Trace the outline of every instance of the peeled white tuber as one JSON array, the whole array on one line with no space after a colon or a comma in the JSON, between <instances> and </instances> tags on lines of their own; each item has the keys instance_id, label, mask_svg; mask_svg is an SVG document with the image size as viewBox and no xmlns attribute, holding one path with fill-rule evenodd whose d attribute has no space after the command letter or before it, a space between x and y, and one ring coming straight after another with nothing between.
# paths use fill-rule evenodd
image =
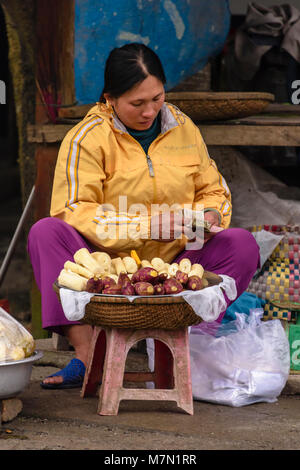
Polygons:
<instances>
[{"instance_id":1,"label":"peeled white tuber","mask_svg":"<svg viewBox=\"0 0 300 470\"><path fill-rule=\"evenodd\" d=\"M118 275L110 273L108 273L107 276L114 280L116 283L117 285L118 281Z\"/></svg>"},{"instance_id":2,"label":"peeled white tuber","mask_svg":"<svg viewBox=\"0 0 300 470\"><path fill-rule=\"evenodd\" d=\"M112 264L114 267L116 271L117 276L118 275L122 272L127 272L126 268L121 258L119 257L117 258L112 259Z\"/></svg>"},{"instance_id":3,"label":"peeled white tuber","mask_svg":"<svg viewBox=\"0 0 300 470\"><path fill-rule=\"evenodd\" d=\"M111 268L111 258L109 254L105 252L95 252L91 253L91 255L96 261L103 272L110 272Z\"/></svg>"},{"instance_id":4,"label":"peeled white tuber","mask_svg":"<svg viewBox=\"0 0 300 470\"><path fill-rule=\"evenodd\" d=\"M192 265L191 270L188 274L189 277L193 275L200 276L198 277L202 278L204 273L204 269L202 265L197 263L196 263Z\"/></svg>"},{"instance_id":5,"label":"peeled white tuber","mask_svg":"<svg viewBox=\"0 0 300 470\"><path fill-rule=\"evenodd\" d=\"M141 266L144 267L153 267L151 263L147 260L142 260L141 262Z\"/></svg>"},{"instance_id":6,"label":"peeled white tuber","mask_svg":"<svg viewBox=\"0 0 300 470\"><path fill-rule=\"evenodd\" d=\"M71 271L89 279L94 275L91 271L76 263L74 263L70 261L66 261L64 265L64 269Z\"/></svg>"},{"instance_id":7,"label":"peeled white tuber","mask_svg":"<svg viewBox=\"0 0 300 470\"><path fill-rule=\"evenodd\" d=\"M80 248L74 255L74 261L79 264L83 266L89 270L94 274L98 274L102 271L101 270L98 263L97 262L90 253L87 248Z\"/></svg>"},{"instance_id":8,"label":"peeled white tuber","mask_svg":"<svg viewBox=\"0 0 300 470\"><path fill-rule=\"evenodd\" d=\"M59 285L70 288L70 289L78 291L84 291L86 288L87 283L87 279L84 277L72 272L65 269L63 269L60 273L58 277L58 281Z\"/></svg>"},{"instance_id":9,"label":"peeled white tuber","mask_svg":"<svg viewBox=\"0 0 300 470\"><path fill-rule=\"evenodd\" d=\"M135 260L131 257L124 257L123 260L122 260L125 266L127 273L134 273L138 270L138 266Z\"/></svg>"},{"instance_id":10,"label":"peeled white tuber","mask_svg":"<svg viewBox=\"0 0 300 470\"><path fill-rule=\"evenodd\" d=\"M168 269L168 274L171 276L175 276L177 271L178 271L179 267L178 263L174 263L170 264L170 265Z\"/></svg>"},{"instance_id":11,"label":"peeled white tuber","mask_svg":"<svg viewBox=\"0 0 300 470\"><path fill-rule=\"evenodd\" d=\"M165 266L165 262L160 258L158 257L156 257L151 260L151 264L155 270L159 271L163 270Z\"/></svg>"},{"instance_id":12,"label":"peeled white tuber","mask_svg":"<svg viewBox=\"0 0 300 470\"><path fill-rule=\"evenodd\" d=\"M188 274L191 270L191 261L187 258L183 258L179 263L179 270L183 272Z\"/></svg>"}]
</instances>

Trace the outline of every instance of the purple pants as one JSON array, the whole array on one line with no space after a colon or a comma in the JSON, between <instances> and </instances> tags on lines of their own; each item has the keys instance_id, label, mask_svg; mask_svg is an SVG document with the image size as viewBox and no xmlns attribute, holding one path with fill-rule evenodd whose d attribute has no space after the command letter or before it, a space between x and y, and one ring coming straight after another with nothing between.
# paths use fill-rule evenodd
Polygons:
<instances>
[{"instance_id":1,"label":"purple pants","mask_svg":"<svg viewBox=\"0 0 300 470\"><path fill-rule=\"evenodd\" d=\"M91 245L71 226L60 219L48 217L40 220L32 226L28 238L28 251L31 261L37 285L41 293L42 311L42 325L44 329L63 334L62 326L79 323L68 321L64 314L61 306L53 289L52 285L57 278L64 264L68 260L73 261L73 254L79 249L84 247L92 251ZM192 263L199 263L207 270L219 274L224 274L236 279L237 295L240 296L247 288L259 264L259 248L252 234L246 230L238 228L231 228L218 233L199 250L184 251L177 256L174 262L186 257L190 259ZM218 321L222 321L225 311L219 316ZM227 306L232 302L225 295Z\"/></svg>"}]
</instances>

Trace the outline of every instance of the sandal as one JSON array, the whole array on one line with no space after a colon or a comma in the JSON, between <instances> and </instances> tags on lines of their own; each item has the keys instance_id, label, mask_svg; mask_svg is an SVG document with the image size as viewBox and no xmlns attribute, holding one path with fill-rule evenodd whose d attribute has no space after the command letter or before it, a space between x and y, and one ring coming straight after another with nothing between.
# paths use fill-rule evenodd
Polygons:
<instances>
[{"instance_id":1,"label":"sandal","mask_svg":"<svg viewBox=\"0 0 300 470\"><path fill-rule=\"evenodd\" d=\"M47 389L64 389L77 388L82 387L84 377L85 373L85 366L82 361L76 358L73 358L66 367L59 371L47 377L63 376L63 382L59 383L47 383L41 382L40 384L42 388Z\"/></svg>"}]
</instances>

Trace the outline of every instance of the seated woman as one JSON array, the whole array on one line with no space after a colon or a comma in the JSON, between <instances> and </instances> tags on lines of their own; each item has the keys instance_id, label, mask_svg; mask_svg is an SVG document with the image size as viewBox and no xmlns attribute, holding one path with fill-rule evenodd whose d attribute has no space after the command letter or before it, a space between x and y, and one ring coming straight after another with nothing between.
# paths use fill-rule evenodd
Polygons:
<instances>
[{"instance_id":1,"label":"seated woman","mask_svg":"<svg viewBox=\"0 0 300 470\"><path fill-rule=\"evenodd\" d=\"M90 110L83 120L72 129L63 140L56 165L51 205L51 217L40 220L31 228L28 240L28 248L37 284L41 292L43 328L66 336L75 349L75 358L61 371L46 379L40 384L46 388L68 388L82 385L92 333L92 326L67 320L52 287L66 261L71 260L78 249L85 247L90 251L105 251L113 257L128 256L133 248L141 259L162 258L166 263L178 262L183 258L189 258L192 263L200 263L207 270L232 277L235 281L238 296L246 289L259 264L259 249L251 233L243 229L229 228L231 217L231 195L224 179L218 171L215 163L209 156L199 130L189 117L171 104L165 102L165 76L159 57L145 45L132 43L112 50L106 62L104 87L99 103ZM177 220L175 208L188 206L193 209L201 208L204 212L204 219L212 225L212 231L202 240L190 241L186 234L184 223ZM171 226L164 226L166 213ZM224 294L227 305L231 302ZM222 320L225 310L217 320Z\"/></svg>"}]
</instances>

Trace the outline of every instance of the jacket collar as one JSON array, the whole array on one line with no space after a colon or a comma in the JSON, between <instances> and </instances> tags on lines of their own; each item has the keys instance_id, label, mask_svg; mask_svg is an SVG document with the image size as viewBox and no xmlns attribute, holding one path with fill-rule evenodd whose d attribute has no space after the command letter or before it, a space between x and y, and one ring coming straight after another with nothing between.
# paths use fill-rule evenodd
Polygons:
<instances>
[{"instance_id":1,"label":"jacket collar","mask_svg":"<svg viewBox=\"0 0 300 470\"><path fill-rule=\"evenodd\" d=\"M164 103L161 109L161 132L162 134L175 127L178 126L178 122L166 103ZM122 132L128 133L127 129L126 128L115 113L113 111L112 120L113 124L115 128L116 129Z\"/></svg>"}]
</instances>

